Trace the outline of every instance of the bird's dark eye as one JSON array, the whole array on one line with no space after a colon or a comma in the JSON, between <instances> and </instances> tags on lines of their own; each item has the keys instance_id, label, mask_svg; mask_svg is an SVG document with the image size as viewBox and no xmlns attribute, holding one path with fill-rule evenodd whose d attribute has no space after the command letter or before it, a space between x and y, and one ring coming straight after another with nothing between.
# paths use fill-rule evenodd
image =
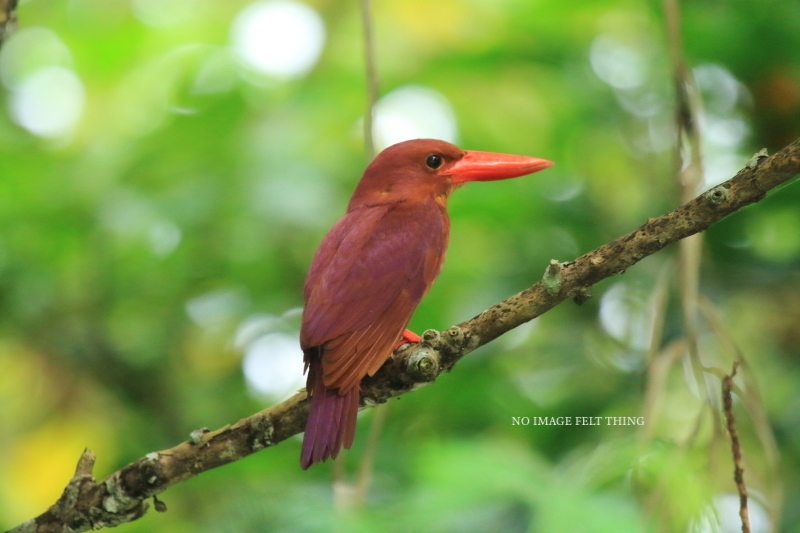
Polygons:
<instances>
[{"instance_id":1,"label":"bird's dark eye","mask_svg":"<svg viewBox=\"0 0 800 533\"><path fill-rule=\"evenodd\" d=\"M427 156L426 162L427 166L433 169L436 169L440 167L443 161L441 156L434 154Z\"/></svg>"}]
</instances>

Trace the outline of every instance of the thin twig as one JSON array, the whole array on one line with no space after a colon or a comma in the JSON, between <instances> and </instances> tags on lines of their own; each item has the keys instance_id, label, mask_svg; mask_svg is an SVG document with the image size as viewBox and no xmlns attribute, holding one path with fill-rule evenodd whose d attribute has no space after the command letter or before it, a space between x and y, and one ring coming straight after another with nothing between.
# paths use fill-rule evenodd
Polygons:
<instances>
[{"instance_id":1,"label":"thin twig","mask_svg":"<svg viewBox=\"0 0 800 533\"><path fill-rule=\"evenodd\" d=\"M621 273L643 259L688 236L704 230L734 212L766 197L766 193L800 174L800 139L771 156L744 168L734 177L663 216L649 220L638 228L570 262L560 264L558 271L546 284L541 281L488 309L474 318L452 327L439 335L424 336L421 343L395 353L374 376L366 378L362 381L361 406L371 407L385 402L389 399L415 390L453 368L461 358L512 329L537 317L564 301L581 294L600 281ZM12 530L16 533L52 532L69 531L74 533L118 525L139 518L146 509L145 500L203 472L233 462L285 440L303 431L308 415L307 395L303 391L277 405L215 431L196 435L193 439L166 450L150 453L119 470L100 483L84 481L69 508L54 506L41 515ZM428 369L432 361L436 362L433 373L427 372L423 380L413 365L422 361ZM85 517L85 521L78 525L68 520L68 512Z\"/></svg>"},{"instance_id":2,"label":"thin twig","mask_svg":"<svg viewBox=\"0 0 800 533\"><path fill-rule=\"evenodd\" d=\"M353 503L357 508L364 505L371 484L375 458L379 442L379 438L385 422L389 404L385 403L378 406L375 410L366 445L359 471Z\"/></svg>"},{"instance_id":3,"label":"thin twig","mask_svg":"<svg viewBox=\"0 0 800 533\"><path fill-rule=\"evenodd\" d=\"M355 483L347 482L345 472L345 455L341 454L333 463L332 468L334 483L334 506L337 512L347 513L359 510L365 503L371 483L374 466L374 461L379 442L379 440L388 410L388 403L384 403L377 406L373 415L369 433L359 467L358 476Z\"/></svg>"},{"instance_id":4,"label":"thin twig","mask_svg":"<svg viewBox=\"0 0 800 533\"><path fill-rule=\"evenodd\" d=\"M739 366L739 361L734 361L733 368L731 374L724 377L722 381L722 397L725 416L727 423L727 428L731 438L731 446L735 469L734 470L734 477L739 495L740 501L740 516L742 524L742 533L750 533L750 527L747 502L748 498L748 494L744 481L741 449L737 431L735 418L733 411L732 404L733 404L731 391L733 380Z\"/></svg>"},{"instance_id":5,"label":"thin twig","mask_svg":"<svg viewBox=\"0 0 800 533\"><path fill-rule=\"evenodd\" d=\"M657 430L662 406L670 370L675 363L681 360L686 352L686 344L684 339L678 339L667 345L658 353L654 357L647 367L646 386L643 403L642 414L647 423L642 426L640 433L640 443L649 442Z\"/></svg>"},{"instance_id":6,"label":"thin twig","mask_svg":"<svg viewBox=\"0 0 800 533\"><path fill-rule=\"evenodd\" d=\"M768 508L770 519L776 529L780 519L784 498L784 484L779 473L780 453L762 401L758 384L752 369L740 348L731 335L724 327L716 309L707 298L701 298L700 308L705 320L719 341L739 364L744 385L744 390L741 396L748 413L752 420L763 449L768 468L769 480L766 485L769 491L769 496L767 500L770 504Z\"/></svg>"},{"instance_id":7,"label":"thin twig","mask_svg":"<svg viewBox=\"0 0 800 533\"><path fill-rule=\"evenodd\" d=\"M364 119L364 128L365 150L369 161L375 156L374 135L373 123L375 114L375 107L379 93L379 85L376 66L374 36L370 0L360 0L360 4L363 28L367 95L368 104Z\"/></svg>"},{"instance_id":8,"label":"thin twig","mask_svg":"<svg viewBox=\"0 0 800 533\"><path fill-rule=\"evenodd\" d=\"M663 0L669 55L672 68L676 103L675 120L677 128L676 137L675 174L680 177L681 201L686 202L694 196L697 186L701 183L703 174L701 139L698 123L699 109L701 104L691 71L686 66L683 49L680 21L680 8L678 0ZM684 142L688 140L688 147Z\"/></svg>"},{"instance_id":9,"label":"thin twig","mask_svg":"<svg viewBox=\"0 0 800 533\"><path fill-rule=\"evenodd\" d=\"M685 342L681 340L675 341L662 349L661 345L667 313L670 279L674 262L670 261L663 266L656 283L651 298L653 325L648 351L646 355L646 374L644 400L642 414L648 423L642 426L639 435L640 444L649 441L657 427L660 414L660 405L670 368L677 361L685 354Z\"/></svg>"},{"instance_id":10,"label":"thin twig","mask_svg":"<svg viewBox=\"0 0 800 533\"><path fill-rule=\"evenodd\" d=\"M679 0L663 0L669 55L672 66L676 105L675 113L676 141L674 152L674 166L682 203L691 200L703 178L703 158L698 118L701 113L701 104L691 71L687 68L683 51ZM714 402L714 393L706 379L698 347L699 329L699 314L698 309L701 259L703 246L702 235L695 235L680 242L679 271L682 313L686 338L693 373L700 395L704 390L706 399L713 408ZM721 427L716 409L712 409L715 432Z\"/></svg>"},{"instance_id":11,"label":"thin twig","mask_svg":"<svg viewBox=\"0 0 800 533\"><path fill-rule=\"evenodd\" d=\"M17 22L17 8L18 0L0 0L0 47L4 43L16 28Z\"/></svg>"},{"instance_id":12,"label":"thin twig","mask_svg":"<svg viewBox=\"0 0 800 533\"><path fill-rule=\"evenodd\" d=\"M772 469L777 468L780 460L780 452L766 414L758 385L753 375L749 365L741 349L724 327L716 309L708 298L703 297L700 301L700 309L706 322L719 341L724 347L739 363L747 394L744 400L757 428L757 433L765 450L765 458Z\"/></svg>"},{"instance_id":13,"label":"thin twig","mask_svg":"<svg viewBox=\"0 0 800 533\"><path fill-rule=\"evenodd\" d=\"M333 498L334 508L337 512L346 510L350 507L349 503L352 499L352 495L354 491L353 487L346 481L346 450L341 450L341 452L336 458L332 460L331 467L331 473L333 489Z\"/></svg>"}]
</instances>

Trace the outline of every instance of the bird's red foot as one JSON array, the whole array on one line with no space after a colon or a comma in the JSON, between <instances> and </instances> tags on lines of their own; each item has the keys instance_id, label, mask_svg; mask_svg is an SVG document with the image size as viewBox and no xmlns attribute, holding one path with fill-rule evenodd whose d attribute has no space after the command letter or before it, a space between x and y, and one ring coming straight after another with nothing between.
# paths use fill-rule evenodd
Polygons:
<instances>
[{"instance_id":1,"label":"bird's red foot","mask_svg":"<svg viewBox=\"0 0 800 533\"><path fill-rule=\"evenodd\" d=\"M399 342L394 346L394 350L395 350L404 344L409 343L418 343L421 341L421 337L415 333L407 329L405 329L401 335Z\"/></svg>"}]
</instances>

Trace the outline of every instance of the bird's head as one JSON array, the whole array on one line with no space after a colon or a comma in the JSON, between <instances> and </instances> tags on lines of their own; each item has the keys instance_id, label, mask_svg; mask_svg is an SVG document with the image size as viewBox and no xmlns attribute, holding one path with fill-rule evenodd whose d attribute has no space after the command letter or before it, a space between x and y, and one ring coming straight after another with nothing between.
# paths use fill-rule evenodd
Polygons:
<instances>
[{"instance_id":1,"label":"bird's head","mask_svg":"<svg viewBox=\"0 0 800 533\"><path fill-rule=\"evenodd\" d=\"M552 166L553 162L533 157L464 150L444 141L429 139L416 139L395 144L379 153L367 168L352 197L349 208L403 201L423 201L433 198L445 205L447 197L457 187L469 181L491 181L527 175Z\"/></svg>"}]
</instances>

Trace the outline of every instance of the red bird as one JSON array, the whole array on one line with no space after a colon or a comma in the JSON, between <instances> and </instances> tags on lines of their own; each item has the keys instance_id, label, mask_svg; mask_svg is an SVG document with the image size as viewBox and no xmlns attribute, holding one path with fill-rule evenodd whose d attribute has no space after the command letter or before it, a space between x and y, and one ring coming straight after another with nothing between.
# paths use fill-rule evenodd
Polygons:
<instances>
[{"instance_id":1,"label":"red bird","mask_svg":"<svg viewBox=\"0 0 800 533\"><path fill-rule=\"evenodd\" d=\"M449 233L449 220L446 210L449 195L464 182L497 180L525 175L550 167L553 162L530 157L462 150L444 141L419 139L396 144L382 151L367 168L350 201L346 213L324 238L315 255L304 285L305 304L300 335L306 368L310 409L303 442L301 464L303 469L337 455L342 445L349 449L354 439L361 379L378 371L401 340L419 342L419 337L405 329L415 309L438 275L445 256Z\"/></svg>"}]
</instances>

